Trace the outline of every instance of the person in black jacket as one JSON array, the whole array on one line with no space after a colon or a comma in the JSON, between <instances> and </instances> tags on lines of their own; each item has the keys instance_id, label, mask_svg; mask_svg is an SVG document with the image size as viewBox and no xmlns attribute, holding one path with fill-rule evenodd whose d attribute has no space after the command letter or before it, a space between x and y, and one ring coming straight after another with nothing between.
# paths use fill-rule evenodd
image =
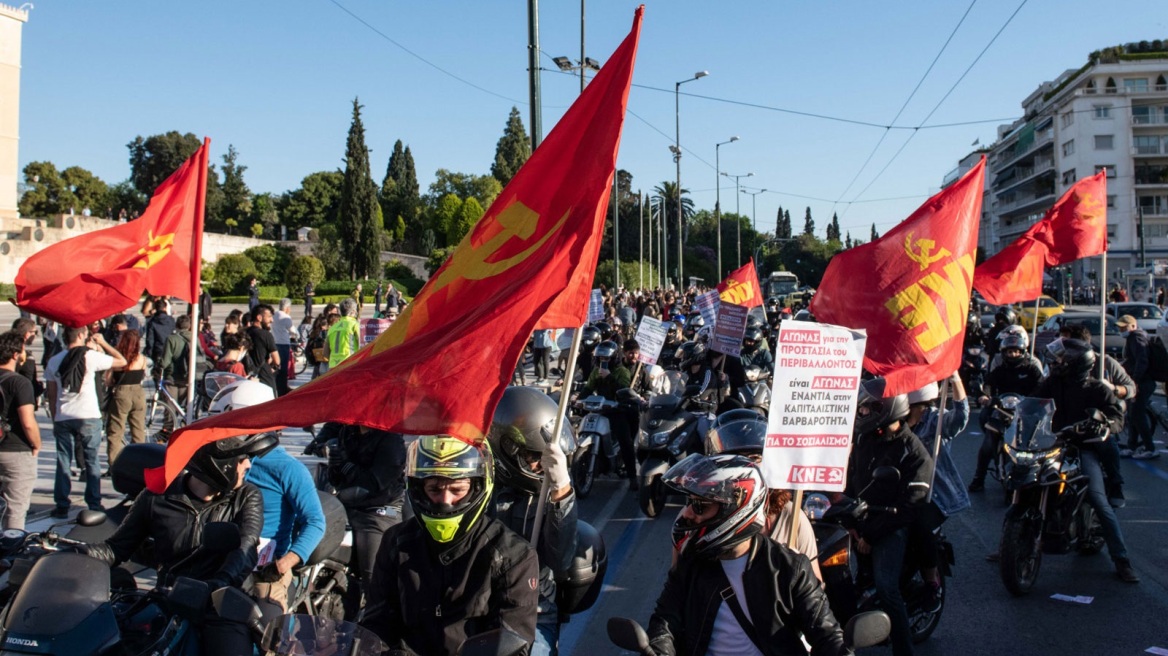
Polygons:
<instances>
[{"instance_id":1,"label":"person in black jacket","mask_svg":"<svg viewBox=\"0 0 1168 656\"><path fill-rule=\"evenodd\" d=\"M1029 342L1025 332L1002 332L998 352L994 359L998 364L992 368L985 381L982 396L978 399L982 408L979 419L983 434L983 441L978 453L975 473L969 485L969 491L976 492L984 490L984 483L989 465L1000 448L1000 435L985 429L987 422L991 419L994 409L990 402L991 397L1007 394L1017 394L1025 397L1031 395L1043 376L1041 364L1032 356L1027 353Z\"/></svg>"},{"instance_id":2,"label":"person in black jacket","mask_svg":"<svg viewBox=\"0 0 1168 656\"><path fill-rule=\"evenodd\" d=\"M535 637L539 592L539 567L536 553L530 544L500 521L486 516L493 490L493 460L488 446L481 444L472 445L450 436L424 436L410 444L407 456L407 495L416 520L401 523L388 530L378 554L362 624L380 636L391 648L425 655L456 654L467 637L499 628L511 629L531 645Z\"/></svg>"},{"instance_id":3,"label":"person in black jacket","mask_svg":"<svg viewBox=\"0 0 1168 656\"><path fill-rule=\"evenodd\" d=\"M998 353L999 347L998 338L1000 333L1008 327L1016 324L1017 320L1017 316L1013 309L1007 306L1002 306L995 314L995 320L993 325L989 329L985 337L985 346L987 354L991 359Z\"/></svg>"},{"instance_id":4,"label":"person in black jacket","mask_svg":"<svg viewBox=\"0 0 1168 656\"><path fill-rule=\"evenodd\" d=\"M1137 393L1129 408L1131 425L1129 429L1128 443L1120 454L1138 459L1151 459L1158 458L1159 454L1153 439L1157 422L1150 408L1150 403L1157 388L1156 382L1152 375L1149 335L1140 328L1135 318L1130 315L1124 315L1117 321L1117 326L1125 338L1123 366L1137 385Z\"/></svg>"},{"instance_id":5,"label":"person in black jacket","mask_svg":"<svg viewBox=\"0 0 1168 656\"><path fill-rule=\"evenodd\" d=\"M575 445L570 426L564 422L559 440L552 438L558 409L556 402L538 389L526 387L508 387L495 411L487 438L495 457L497 485L491 503L493 515L530 542L538 499L545 477L548 481L549 494L537 548L540 567L539 600L539 617L532 655L557 653L561 609L556 606L556 578L562 578L572 566L577 547L577 508L567 464L568 455L562 445Z\"/></svg>"},{"instance_id":6,"label":"person in black jacket","mask_svg":"<svg viewBox=\"0 0 1168 656\"><path fill-rule=\"evenodd\" d=\"M170 303L164 298L160 298L155 305L155 309L153 314L146 323L144 336L145 348L144 352L154 363L153 377L158 378L161 374L161 362L168 339L175 330L176 324L175 318L170 315Z\"/></svg>"},{"instance_id":7,"label":"person in black jacket","mask_svg":"<svg viewBox=\"0 0 1168 656\"><path fill-rule=\"evenodd\" d=\"M258 561L257 547L263 524L263 505L260 490L244 481L252 458L261 456L279 444L274 432L222 439L205 445L191 457L187 474L180 475L162 495L144 489L136 498L128 514L114 534L103 543L88 545L83 551L114 566L128 560L147 538L153 538L160 585L172 585L179 576L206 582L211 590L226 587L240 587ZM245 625L219 618L212 613L206 618L201 637L204 654L249 654L252 650L251 638ZM200 549L203 528L209 522L229 522L239 526L240 540L238 547L226 553Z\"/></svg>"},{"instance_id":8,"label":"person in black jacket","mask_svg":"<svg viewBox=\"0 0 1168 656\"><path fill-rule=\"evenodd\" d=\"M870 555L875 582L882 607L891 618L891 642L895 656L908 656L914 653L906 608L899 588L908 537L908 529L927 502L932 479L933 459L905 421L911 411L905 394L884 398L886 383L882 377L863 382L860 388L854 429L855 441L850 457L845 492L847 496L861 499L871 505L896 508L896 513L871 511L853 532L858 552ZM876 469L885 466L894 467L900 474L895 484L878 481L874 475Z\"/></svg>"},{"instance_id":9,"label":"person in black jacket","mask_svg":"<svg viewBox=\"0 0 1168 656\"><path fill-rule=\"evenodd\" d=\"M725 453L711 456L694 454L679 462L664 475L665 484L687 497L687 504L673 524L673 540L677 555L651 618L648 631L652 651L657 655L760 652L765 655L807 654L799 635L804 636L817 656L851 654L844 641L843 634L807 558L786 548L763 534L768 491L758 466L747 456Z\"/></svg>"}]
</instances>

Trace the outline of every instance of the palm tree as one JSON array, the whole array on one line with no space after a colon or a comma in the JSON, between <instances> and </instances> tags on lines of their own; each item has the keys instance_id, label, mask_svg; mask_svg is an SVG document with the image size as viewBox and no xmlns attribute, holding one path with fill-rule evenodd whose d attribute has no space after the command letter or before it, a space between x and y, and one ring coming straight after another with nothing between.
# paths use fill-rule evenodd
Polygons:
<instances>
[{"instance_id":1,"label":"palm tree","mask_svg":"<svg viewBox=\"0 0 1168 656\"><path fill-rule=\"evenodd\" d=\"M660 216L664 217L665 223L668 227L669 245L668 255L674 259L677 252L677 229L678 187L675 182L665 181L653 189L654 195L651 202L657 208ZM688 190L683 188L680 190L681 196L682 224L683 228L682 243L687 242L689 231L689 223L695 213L692 199L688 198ZM675 262L672 267L677 267Z\"/></svg>"}]
</instances>

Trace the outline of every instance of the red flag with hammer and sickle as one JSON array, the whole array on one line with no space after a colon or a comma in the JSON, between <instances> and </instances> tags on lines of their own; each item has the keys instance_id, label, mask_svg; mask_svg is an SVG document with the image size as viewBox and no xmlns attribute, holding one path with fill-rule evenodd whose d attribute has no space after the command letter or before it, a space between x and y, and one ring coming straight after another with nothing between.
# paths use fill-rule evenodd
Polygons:
<instances>
[{"instance_id":1,"label":"red flag with hammer and sickle","mask_svg":"<svg viewBox=\"0 0 1168 656\"><path fill-rule=\"evenodd\" d=\"M887 379L886 394L890 396L911 391L952 374L959 368L970 297L983 190L985 157L956 183L940 192L880 239L836 254L830 262L809 308L819 322L866 329L868 338L863 368Z\"/></svg>"},{"instance_id":2,"label":"red flag with hammer and sickle","mask_svg":"<svg viewBox=\"0 0 1168 656\"><path fill-rule=\"evenodd\" d=\"M1047 224L1040 222L999 252L976 267L973 285L989 303L996 305L1006 305L1022 301L1032 301L1041 295L1045 261L1048 255L1047 245L1034 236L1048 228Z\"/></svg>"},{"instance_id":3,"label":"red flag with hammer and sickle","mask_svg":"<svg viewBox=\"0 0 1168 656\"><path fill-rule=\"evenodd\" d=\"M174 296L193 303L199 296L198 283L209 145L207 138L203 146L158 187L143 215L130 222L76 236L52 245L31 256L20 268L15 279L17 306L35 314L75 328L121 312L137 304L145 289L156 295Z\"/></svg>"},{"instance_id":4,"label":"red flag with hammer and sickle","mask_svg":"<svg viewBox=\"0 0 1168 656\"><path fill-rule=\"evenodd\" d=\"M762 295L755 266L752 257L748 263L730 273L717 287L721 301L749 308L763 305Z\"/></svg>"},{"instance_id":5,"label":"red flag with hammer and sickle","mask_svg":"<svg viewBox=\"0 0 1168 656\"><path fill-rule=\"evenodd\" d=\"M1034 237L1047 245L1046 265L1057 266L1082 258L1101 254L1107 250L1106 203L1106 170L1077 182L1051 207L1041 222L1048 227Z\"/></svg>"},{"instance_id":6,"label":"red flag with hammer and sickle","mask_svg":"<svg viewBox=\"0 0 1168 656\"><path fill-rule=\"evenodd\" d=\"M594 275L638 43L643 9L637 9L630 33L480 220L389 329L375 341L316 380L274 401L210 417L177 432L170 441L164 467L146 471L148 488L160 493L178 476L194 452L204 444L230 436L331 421L411 434L449 434L468 441L481 440L533 329L565 292L572 294L581 279L589 287ZM586 312L586 298L573 311Z\"/></svg>"}]
</instances>

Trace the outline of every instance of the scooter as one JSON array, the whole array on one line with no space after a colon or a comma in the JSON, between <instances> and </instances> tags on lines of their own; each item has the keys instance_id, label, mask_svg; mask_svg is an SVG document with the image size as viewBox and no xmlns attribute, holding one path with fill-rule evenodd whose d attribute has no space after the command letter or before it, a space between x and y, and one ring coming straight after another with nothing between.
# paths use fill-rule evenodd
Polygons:
<instances>
[{"instance_id":1,"label":"scooter","mask_svg":"<svg viewBox=\"0 0 1168 656\"><path fill-rule=\"evenodd\" d=\"M682 394L658 394L649 401L646 411L641 415L641 424L636 440L637 459L640 464L638 500L641 511L648 517L658 517L664 506L669 492L661 479L669 468L690 453L701 451L705 430L711 419L712 404L693 398L699 387L691 386Z\"/></svg>"},{"instance_id":2,"label":"scooter","mask_svg":"<svg viewBox=\"0 0 1168 656\"><path fill-rule=\"evenodd\" d=\"M983 346L979 345L971 345L964 349L962 360L959 370L959 375L969 395L976 400L983 394L985 376L990 362Z\"/></svg>"},{"instance_id":3,"label":"scooter","mask_svg":"<svg viewBox=\"0 0 1168 656\"><path fill-rule=\"evenodd\" d=\"M737 389L736 398L741 407L754 410L764 417L768 417L771 397L771 390L768 384L769 373L757 366L752 366L745 369L746 384Z\"/></svg>"},{"instance_id":4,"label":"scooter","mask_svg":"<svg viewBox=\"0 0 1168 656\"><path fill-rule=\"evenodd\" d=\"M622 460L620 456L620 444L613 434L609 416L620 408L620 403L595 394L575 402L574 407L585 414L579 425L578 443L571 469L573 488L578 498L587 498L591 493L596 477L605 473L612 473L620 477L624 476Z\"/></svg>"}]
</instances>

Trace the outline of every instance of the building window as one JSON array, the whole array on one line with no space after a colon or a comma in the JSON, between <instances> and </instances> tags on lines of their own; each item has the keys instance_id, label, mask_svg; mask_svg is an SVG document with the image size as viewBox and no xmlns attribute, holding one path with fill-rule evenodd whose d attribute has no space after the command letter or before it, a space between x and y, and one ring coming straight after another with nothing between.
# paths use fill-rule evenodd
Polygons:
<instances>
[{"instance_id":1,"label":"building window","mask_svg":"<svg viewBox=\"0 0 1168 656\"><path fill-rule=\"evenodd\" d=\"M1133 124L1142 125L1151 124L1153 121L1153 107L1144 105L1146 106L1132 106L1132 120Z\"/></svg>"},{"instance_id":2,"label":"building window","mask_svg":"<svg viewBox=\"0 0 1168 656\"><path fill-rule=\"evenodd\" d=\"M1127 78L1123 80L1126 93L1146 93L1149 89L1148 78Z\"/></svg>"},{"instance_id":3,"label":"building window","mask_svg":"<svg viewBox=\"0 0 1168 656\"><path fill-rule=\"evenodd\" d=\"M1105 88L1104 92L1108 94L1113 94L1117 93L1117 87L1114 78L1109 77L1105 84Z\"/></svg>"},{"instance_id":4,"label":"building window","mask_svg":"<svg viewBox=\"0 0 1168 656\"><path fill-rule=\"evenodd\" d=\"M1168 195L1154 195L1152 196L1138 196L1137 203L1139 208L1145 216L1154 215L1152 216L1168 215Z\"/></svg>"},{"instance_id":5,"label":"building window","mask_svg":"<svg viewBox=\"0 0 1168 656\"><path fill-rule=\"evenodd\" d=\"M1067 111L1061 115L1061 127L1065 128L1073 124L1074 120L1074 111Z\"/></svg>"},{"instance_id":6,"label":"building window","mask_svg":"<svg viewBox=\"0 0 1168 656\"><path fill-rule=\"evenodd\" d=\"M1113 242L1116 238L1117 232L1117 227L1112 224L1108 224L1107 231L1108 240Z\"/></svg>"},{"instance_id":7,"label":"building window","mask_svg":"<svg viewBox=\"0 0 1168 656\"><path fill-rule=\"evenodd\" d=\"M1117 175L1116 170L1115 164L1106 164L1102 165L1095 165L1095 174L1097 174L1106 168L1107 172L1107 178L1115 179Z\"/></svg>"},{"instance_id":8,"label":"building window","mask_svg":"<svg viewBox=\"0 0 1168 656\"><path fill-rule=\"evenodd\" d=\"M1062 173L1062 183L1065 185L1069 185L1073 184L1076 180L1076 173L1075 169L1070 169Z\"/></svg>"},{"instance_id":9,"label":"building window","mask_svg":"<svg viewBox=\"0 0 1168 656\"><path fill-rule=\"evenodd\" d=\"M1133 145L1137 154L1146 155L1154 155L1160 153L1160 137L1154 136L1137 136L1133 137Z\"/></svg>"},{"instance_id":10,"label":"building window","mask_svg":"<svg viewBox=\"0 0 1168 656\"><path fill-rule=\"evenodd\" d=\"M1114 147L1114 139L1113 135L1095 135L1094 140L1095 150L1112 150Z\"/></svg>"},{"instance_id":11,"label":"building window","mask_svg":"<svg viewBox=\"0 0 1168 656\"><path fill-rule=\"evenodd\" d=\"M1112 194L1107 196L1107 208L1111 209L1115 209L1117 206L1117 195Z\"/></svg>"},{"instance_id":12,"label":"building window","mask_svg":"<svg viewBox=\"0 0 1168 656\"><path fill-rule=\"evenodd\" d=\"M1063 156L1069 156L1074 154L1075 150L1074 143L1073 139L1062 144L1062 152Z\"/></svg>"},{"instance_id":13,"label":"building window","mask_svg":"<svg viewBox=\"0 0 1168 656\"><path fill-rule=\"evenodd\" d=\"M1110 105L1094 105L1094 118L1099 119L1106 119L1111 117L1110 111L1111 107Z\"/></svg>"}]
</instances>

